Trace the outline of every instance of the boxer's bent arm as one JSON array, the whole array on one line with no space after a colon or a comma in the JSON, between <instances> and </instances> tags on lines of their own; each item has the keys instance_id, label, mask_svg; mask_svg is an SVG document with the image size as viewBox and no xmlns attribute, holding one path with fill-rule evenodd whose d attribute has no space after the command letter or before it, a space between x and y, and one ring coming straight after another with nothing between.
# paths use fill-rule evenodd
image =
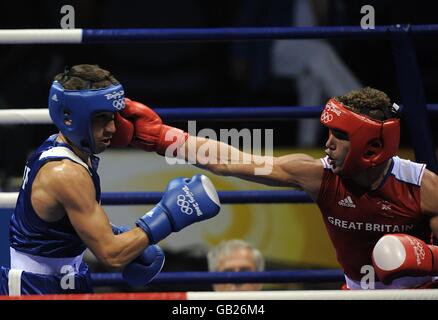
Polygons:
<instances>
[{"instance_id":1,"label":"boxer's bent arm","mask_svg":"<svg viewBox=\"0 0 438 320\"><path fill-rule=\"evenodd\" d=\"M148 238L144 231L139 228L135 228L119 235L114 235L108 218L103 209L95 199L95 189L91 178L86 170L81 166L69 161L65 161L61 164L46 172L46 178L48 191L53 193L56 199L65 210L73 226L80 237L86 245L101 262L108 266L117 268L123 266L131 261L140 254L149 243Z\"/></svg>"},{"instance_id":2,"label":"boxer's bent arm","mask_svg":"<svg viewBox=\"0 0 438 320\"><path fill-rule=\"evenodd\" d=\"M319 192L323 171L323 167L321 161L304 154L294 154L278 157L254 155L243 152L225 143L209 139L198 137L190 136L180 150L185 150L185 159L193 163L197 166L208 170L218 175L233 176L255 182L273 186L298 187L302 188L314 198Z\"/></svg>"},{"instance_id":3,"label":"boxer's bent arm","mask_svg":"<svg viewBox=\"0 0 438 320\"><path fill-rule=\"evenodd\" d=\"M438 199L437 195L438 185L438 176L434 173L426 169L424 173L423 178L421 184L421 206L422 212L430 217L430 227L433 232L435 237L438 238Z\"/></svg>"}]
</instances>

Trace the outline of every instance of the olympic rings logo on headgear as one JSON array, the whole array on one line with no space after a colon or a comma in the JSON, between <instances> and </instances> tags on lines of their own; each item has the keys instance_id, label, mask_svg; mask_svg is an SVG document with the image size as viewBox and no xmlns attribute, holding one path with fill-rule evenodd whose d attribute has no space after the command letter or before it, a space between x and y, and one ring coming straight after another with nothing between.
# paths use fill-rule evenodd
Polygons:
<instances>
[{"instance_id":1,"label":"olympic rings logo on headgear","mask_svg":"<svg viewBox=\"0 0 438 320\"><path fill-rule=\"evenodd\" d=\"M341 116L342 112L332 101L329 101L326 106L326 110L329 111L334 112L337 116Z\"/></svg>"},{"instance_id":2,"label":"olympic rings logo on headgear","mask_svg":"<svg viewBox=\"0 0 438 320\"><path fill-rule=\"evenodd\" d=\"M185 196L180 194L180 195L177 196L177 205L181 207L180 208L181 212L185 214L190 215L193 213L193 209L190 206L189 202L187 201Z\"/></svg>"},{"instance_id":3,"label":"olympic rings logo on headgear","mask_svg":"<svg viewBox=\"0 0 438 320\"><path fill-rule=\"evenodd\" d=\"M332 121L333 119L333 115L325 111L321 114L321 121L324 123L328 123Z\"/></svg>"},{"instance_id":4,"label":"olympic rings logo on headgear","mask_svg":"<svg viewBox=\"0 0 438 320\"><path fill-rule=\"evenodd\" d=\"M121 110L125 108L125 100L123 99L117 99L119 100L114 100L112 103L113 107L118 110Z\"/></svg>"}]
</instances>

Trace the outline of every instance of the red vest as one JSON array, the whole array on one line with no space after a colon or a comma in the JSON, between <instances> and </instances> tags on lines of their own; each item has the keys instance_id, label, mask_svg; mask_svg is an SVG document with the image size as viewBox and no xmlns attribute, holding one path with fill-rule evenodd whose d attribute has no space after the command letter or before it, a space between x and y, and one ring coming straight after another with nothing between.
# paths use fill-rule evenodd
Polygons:
<instances>
[{"instance_id":1,"label":"red vest","mask_svg":"<svg viewBox=\"0 0 438 320\"><path fill-rule=\"evenodd\" d=\"M320 209L329 235L336 251L338 261L349 278L359 280L365 275L361 273L361 268L365 265L372 265L371 255L374 245L384 234L393 233L404 233L412 235L430 243L431 235L427 216L421 212L420 201L420 187L425 165L394 157L387 174L379 187L372 191L360 189L356 186L352 185L350 181L342 178L332 172L326 158L320 160L324 163L324 172L317 202Z\"/></svg>"}]
</instances>

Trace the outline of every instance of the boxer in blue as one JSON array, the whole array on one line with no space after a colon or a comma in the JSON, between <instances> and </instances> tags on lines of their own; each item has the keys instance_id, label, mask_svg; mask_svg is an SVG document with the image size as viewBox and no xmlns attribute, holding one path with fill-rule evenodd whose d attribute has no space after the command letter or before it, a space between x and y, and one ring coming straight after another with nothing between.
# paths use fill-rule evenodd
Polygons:
<instances>
[{"instance_id":1,"label":"boxer in blue","mask_svg":"<svg viewBox=\"0 0 438 320\"><path fill-rule=\"evenodd\" d=\"M170 182L161 201L150 211L140 218L133 229L123 228L112 225L100 204L100 182L97 170L99 159L94 155L104 151L110 144L113 137L120 144L132 127L115 128L114 116L125 107L124 89L109 72L94 65L78 65L56 76L49 93L49 114L61 133L49 137L29 158L26 164L22 185L10 226L10 244L11 268L0 267L0 294L9 295L32 294L81 293L92 292L88 267L82 260L84 251L88 247L101 262L110 267L122 268L123 278L132 285L144 285L153 279L160 271L164 262L164 255L157 243L171 233L176 232L193 223L211 218L219 212L220 204L214 187L206 176L196 175L191 178L177 178ZM177 197L191 199L182 207Z\"/></svg>"}]
</instances>

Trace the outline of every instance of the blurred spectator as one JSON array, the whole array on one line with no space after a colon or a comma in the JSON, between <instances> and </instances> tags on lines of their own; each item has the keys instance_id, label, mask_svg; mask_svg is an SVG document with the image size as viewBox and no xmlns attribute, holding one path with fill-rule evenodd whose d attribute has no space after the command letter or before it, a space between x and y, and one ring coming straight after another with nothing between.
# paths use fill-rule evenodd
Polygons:
<instances>
[{"instance_id":1,"label":"blurred spectator","mask_svg":"<svg viewBox=\"0 0 438 320\"><path fill-rule=\"evenodd\" d=\"M207 255L208 265L210 272L218 272L263 271L265 266L264 258L260 251L247 242L242 240L234 239L232 240L224 241L209 251ZM214 284L213 287L215 291L252 291L261 290L264 284L246 284Z\"/></svg>"},{"instance_id":2,"label":"blurred spectator","mask_svg":"<svg viewBox=\"0 0 438 320\"><path fill-rule=\"evenodd\" d=\"M338 96L363 86L338 55L328 41L320 39L313 40L273 40L271 55L271 71L274 76L295 79L299 106L314 106L323 105L330 97ZM292 7L292 25L298 27L306 27L318 25L321 20L325 20L328 9L328 1L321 0L315 5L315 1L301 0L294 0ZM321 127L317 119L304 119L299 121L298 144L302 147L312 147L318 143Z\"/></svg>"},{"instance_id":3,"label":"blurred spectator","mask_svg":"<svg viewBox=\"0 0 438 320\"><path fill-rule=\"evenodd\" d=\"M281 94L282 90L287 90L294 93L297 97L297 104L301 106L314 106L323 105L330 97L337 96L363 86L351 71L328 41L322 39L302 40L285 39L281 40L250 42L237 42L231 46L231 73L239 95L243 94L252 95L267 91L272 103L278 103L274 95ZM327 0L280 0L271 2L260 0L245 0L240 5L235 18L235 27L248 27L263 26L284 27L288 26L305 27L330 24L338 15L342 16L343 2L334 2ZM311 147L319 144L321 128L317 119L304 119L298 121L298 127L297 142L300 147ZM283 88L284 84L281 80L293 80L293 84ZM296 102L289 100L290 106Z\"/></svg>"}]
</instances>

